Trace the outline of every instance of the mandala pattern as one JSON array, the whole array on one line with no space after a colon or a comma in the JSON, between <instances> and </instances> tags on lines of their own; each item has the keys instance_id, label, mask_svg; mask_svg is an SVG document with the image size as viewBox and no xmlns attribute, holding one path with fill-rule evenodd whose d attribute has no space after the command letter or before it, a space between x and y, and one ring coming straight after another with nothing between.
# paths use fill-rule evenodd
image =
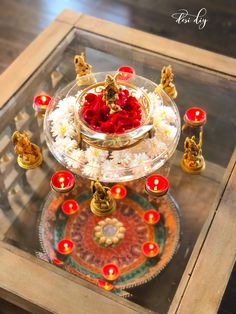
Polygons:
<instances>
[{"instance_id":1,"label":"mandala pattern","mask_svg":"<svg viewBox=\"0 0 236 314\"><path fill-rule=\"evenodd\" d=\"M158 199L155 205L142 196L139 195L128 189L127 197L121 200L117 200L117 210L108 217L108 221L120 222L123 232L122 240L114 245L106 246L101 244L94 235L97 231L96 228L107 219L95 216L91 213L89 205L90 204L91 194L87 192L80 193L75 199L79 204L79 212L69 218L65 217L61 212L61 204L64 200L62 195L49 194L42 213L40 234L42 246L50 261L58 257L55 249L59 240L63 238L71 239L75 244L75 248L72 253L64 262L63 267L68 271L96 284L98 279L103 279L101 270L104 265L110 263L114 263L120 268L120 276L114 283L116 290L131 288L144 283L150 280L158 274L166 265L169 262L175 251L179 240L179 218L175 205L169 196L163 197ZM153 241L157 243L159 247L159 253L157 257L149 259L142 254L142 244L147 241ZM155 225L147 225L143 219L144 211L155 207L161 214L161 220ZM109 235L114 231L110 226L107 231Z\"/></svg>"}]
</instances>

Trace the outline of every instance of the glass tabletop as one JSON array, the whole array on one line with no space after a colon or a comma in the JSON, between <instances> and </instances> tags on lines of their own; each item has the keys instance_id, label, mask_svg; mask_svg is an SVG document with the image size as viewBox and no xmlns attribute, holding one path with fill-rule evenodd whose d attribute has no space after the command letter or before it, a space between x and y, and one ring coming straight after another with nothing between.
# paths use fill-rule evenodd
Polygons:
<instances>
[{"instance_id":1,"label":"glass tabletop","mask_svg":"<svg viewBox=\"0 0 236 314\"><path fill-rule=\"evenodd\" d=\"M75 79L75 74L73 60L75 54L85 52L87 62L93 66L93 72L112 71L123 65L128 65L135 68L137 74L159 83L161 69L164 65L171 64L175 75L175 82L178 92L177 105L182 117L187 107L198 106L206 110L208 118L204 128L203 143L203 152L206 162L206 170L199 175L192 175L182 171L179 164L183 153L183 135L180 141L176 153L159 172L168 175L170 183L170 192L178 204L181 217L181 241L177 252L166 269L150 282L139 287L130 290L131 300L149 309L162 313L166 313L173 298L196 241L215 199L226 168L233 152L236 140L236 110L234 96L236 85L235 81L216 73L158 55L148 51L124 44L80 30L73 30L61 43L1 111L0 141L1 145L0 162L1 179L0 234L1 240L11 244L40 258L45 259L40 242L39 231L40 218L45 201L50 190L50 179L53 173L63 167L53 158L46 145L43 130L43 117L35 113L32 106L34 96L44 92L52 96L59 90ZM26 130L30 132L32 142L40 146L43 154L44 162L39 168L32 170L24 170L18 166L11 139L11 134L16 130ZM85 179L85 186L89 186L90 182Z\"/></svg>"}]
</instances>

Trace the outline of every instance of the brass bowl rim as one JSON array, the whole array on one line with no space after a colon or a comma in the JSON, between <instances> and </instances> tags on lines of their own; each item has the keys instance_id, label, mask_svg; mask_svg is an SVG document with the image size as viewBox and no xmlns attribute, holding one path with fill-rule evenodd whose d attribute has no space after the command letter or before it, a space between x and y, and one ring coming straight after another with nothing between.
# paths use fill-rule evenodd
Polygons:
<instances>
[{"instance_id":1,"label":"brass bowl rim","mask_svg":"<svg viewBox=\"0 0 236 314\"><path fill-rule=\"evenodd\" d=\"M146 92L140 88L131 83L117 80L117 83L121 86L125 86L131 88L136 91L140 91L147 101L148 105L148 113L145 119L142 123L142 125L136 128L131 129L126 132L119 134L111 133L113 134L101 132L94 130L82 119L80 114L79 112L83 105L78 108L74 109L77 111L75 112L76 118L76 123L78 124L82 124L85 129L96 133L105 134L108 138L104 140L107 140L120 137L120 138L125 137L131 133L132 132L149 123L152 113L151 106L151 102ZM84 89L83 90L77 98L76 103L80 103L80 102L86 93L95 88L100 86L104 86L106 82L102 81L91 85ZM84 132L80 130L84 137L91 139L87 134L84 134ZM142 135L146 135L148 131L147 132Z\"/></svg>"}]
</instances>

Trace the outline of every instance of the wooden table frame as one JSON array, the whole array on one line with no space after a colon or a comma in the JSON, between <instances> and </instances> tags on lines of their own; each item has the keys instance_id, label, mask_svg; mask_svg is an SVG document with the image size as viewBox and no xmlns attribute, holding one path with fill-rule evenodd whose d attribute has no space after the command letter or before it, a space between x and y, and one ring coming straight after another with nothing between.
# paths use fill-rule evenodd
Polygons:
<instances>
[{"instance_id":1,"label":"wooden table frame","mask_svg":"<svg viewBox=\"0 0 236 314\"><path fill-rule=\"evenodd\" d=\"M0 242L0 297L33 313L122 313L149 313L151 312L131 302L101 290L97 287L59 269L7 244ZM227 168L219 193L196 243L168 313L204 314L216 313L220 303L232 269L235 262L236 252L236 239L235 235L236 225L236 151ZM0 97L0 109L9 99L14 99L14 95L22 85L40 66L51 53L74 27L153 52L186 63L193 67L201 67L208 71L234 79L236 75L236 60L231 58L197 48L143 32L68 10L64 10L48 28L40 34L0 77L1 92ZM217 264L217 271L213 268ZM22 66L27 63L27 67Z\"/></svg>"}]
</instances>

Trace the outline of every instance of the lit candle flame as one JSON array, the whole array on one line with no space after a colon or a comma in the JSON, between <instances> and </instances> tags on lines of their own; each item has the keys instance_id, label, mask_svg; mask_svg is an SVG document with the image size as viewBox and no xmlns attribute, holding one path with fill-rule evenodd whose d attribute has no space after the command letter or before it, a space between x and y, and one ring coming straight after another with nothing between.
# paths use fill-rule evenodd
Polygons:
<instances>
[{"instance_id":1,"label":"lit candle flame","mask_svg":"<svg viewBox=\"0 0 236 314\"><path fill-rule=\"evenodd\" d=\"M47 99L46 96L43 95L42 97L41 95L41 99L43 103L46 102Z\"/></svg>"},{"instance_id":2,"label":"lit candle flame","mask_svg":"<svg viewBox=\"0 0 236 314\"><path fill-rule=\"evenodd\" d=\"M69 250L69 246L68 243L64 243L64 247L65 251L68 251Z\"/></svg>"},{"instance_id":3,"label":"lit candle flame","mask_svg":"<svg viewBox=\"0 0 236 314\"><path fill-rule=\"evenodd\" d=\"M110 290L111 288L111 286L107 283L105 283L104 289L106 290Z\"/></svg>"},{"instance_id":4,"label":"lit candle flame","mask_svg":"<svg viewBox=\"0 0 236 314\"><path fill-rule=\"evenodd\" d=\"M154 215L153 214L149 214L149 221L152 222L153 221Z\"/></svg>"},{"instance_id":5,"label":"lit candle flame","mask_svg":"<svg viewBox=\"0 0 236 314\"><path fill-rule=\"evenodd\" d=\"M65 180L64 177L60 177L59 180L61 188L64 188L65 184L64 183Z\"/></svg>"},{"instance_id":6,"label":"lit candle flame","mask_svg":"<svg viewBox=\"0 0 236 314\"><path fill-rule=\"evenodd\" d=\"M116 191L116 195L117 193L119 195L121 191L121 188L117 187Z\"/></svg>"}]
</instances>

